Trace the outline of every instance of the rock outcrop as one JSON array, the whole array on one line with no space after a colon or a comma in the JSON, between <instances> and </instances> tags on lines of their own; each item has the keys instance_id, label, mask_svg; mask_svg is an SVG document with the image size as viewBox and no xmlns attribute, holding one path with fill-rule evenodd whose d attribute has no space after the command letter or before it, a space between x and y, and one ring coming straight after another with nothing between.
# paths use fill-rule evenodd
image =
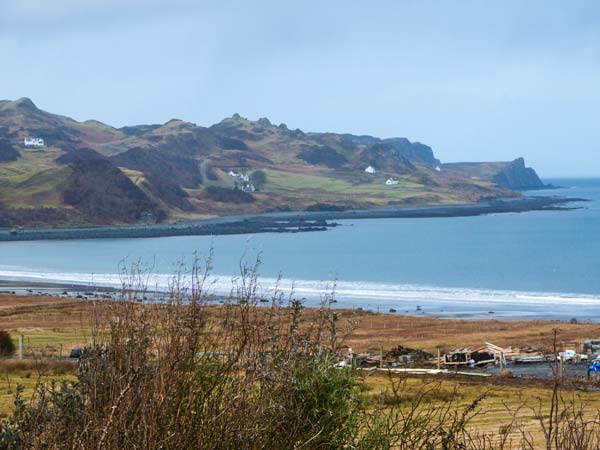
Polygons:
<instances>
[{"instance_id":1,"label":"rock outcrop","mask_svg":"<svg viewBox=\"0 0 600 450\"><path fill-rule=\"evenodd\" d=\"M534 169L526 167L524 158L518 158L508 164L498 173L494 176L493 181L497 184L504 187L515 190L519 190L540 189L545 187L545 186Z\"/></svg>"},{"instance_id":2,"label":"rock outcrop","mask_svg":"<svg viewBox=\"0 0 600 450\"><path fill-rule=\"evenodd\" d=\"M542 189L546 186L539 177L534 169L526 167L524 158L520 158L509 162L480 162L448 163L442 165L442 170L445 171L459 174L469 178L485 180L506 188L513 190L525 190Z\"/></svg>"}]
</instances>

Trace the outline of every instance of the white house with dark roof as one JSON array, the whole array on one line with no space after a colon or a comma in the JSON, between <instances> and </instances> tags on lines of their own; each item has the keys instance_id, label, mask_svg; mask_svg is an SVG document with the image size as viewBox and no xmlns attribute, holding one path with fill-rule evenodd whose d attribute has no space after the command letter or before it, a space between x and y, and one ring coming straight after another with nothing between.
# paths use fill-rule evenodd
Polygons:
<instances>
[{"instance_id":1,"label":"white house with dark roof","mask_svg":"<svg viewBox=\"0 0 600 450\"><path fill-rule=\"evenodd\" d=\"M45 146L44 140L41 138L34 138L26 137L23 142L23 145L26 147L41 148Z\"/></svg>"}]
</instances>

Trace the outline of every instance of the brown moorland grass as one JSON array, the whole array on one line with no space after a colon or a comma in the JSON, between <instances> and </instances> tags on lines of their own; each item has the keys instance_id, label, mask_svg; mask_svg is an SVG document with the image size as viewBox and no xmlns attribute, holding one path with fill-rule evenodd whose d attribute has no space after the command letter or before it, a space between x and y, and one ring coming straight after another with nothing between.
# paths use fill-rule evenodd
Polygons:
<instances>
[{"instance_id":1,"label":"brown moorland grass","mask_svg":"<svg viewBox=\"0 0 600 450\"><path fill-rule=\"evenodd\" d=\"M339 310L342 324L351 325L352 330L343 342L357 351L392 348L398 345L435 352L438 347L443 351L462 346L477 346L485 342L491 342L499 346L524 348L533 347L547 350L552 341L553 329L560 328L560 340L572 346L581 345L584 339L600 338L600 325L593 323L572 324L567 322L540 321L461 320L374 313L357 310ZM66 346L86 342L85 335L93 309L93 304L89 301L47 296L24 296L0 294L0 327L9 331L23 334L33 344L62 344ZM216 319L222 314L223 309L215 305L212 309ZM304 320L310 321L316 310L307 309Z\"/></svg>"},{"instance_id":2,"label":"brown moorland grass","mask_svg":"<svg viewBox=\"0 0 600 450\"><path fill-rule=\"evenodd\" d=\"M465 346L478 346L485 342L491 342L500 346L526 348L530 347L548 349L552 342L554 329L560 329L560 341L570 344L582 344L583 340L600 337L600 325L596 323L571 324L566 322L548 321L531 321L465 320L443 319L385 314L375 314L363 313L358 316L358 324L350 337L346 340L347 344L358 350L383 347L391 348L399 344L404 346L417 348L433 352L439 347L442 351Z\"/></svg>"}]
</instances>

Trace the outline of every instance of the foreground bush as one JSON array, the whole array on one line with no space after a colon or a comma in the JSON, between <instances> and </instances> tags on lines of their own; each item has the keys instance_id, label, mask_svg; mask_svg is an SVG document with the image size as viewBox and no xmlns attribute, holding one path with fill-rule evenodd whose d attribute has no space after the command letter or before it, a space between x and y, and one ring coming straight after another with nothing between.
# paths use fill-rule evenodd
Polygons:
<instances>
[{"instance_id":1,"label":"foreground bush","mask_svg":"<svg viewBox=\"0 0 600 450\"><path fill-rule=\"evenodd\" d=\"M38 386L34 401L30 402L17 393L14 413L0 432L0 449L104 448L109 449L194 449L341 448L358 430L359 403L356 396L356 378L351 371L334 368L336 345L336 315L324 305L317 320L307 326L301 325L303 306L295 301L284 303L280 297L273 298L269 307L257 308L255 279L250 275L243 279L238 290L216 317L208 314L200 277L194 277L191 289L175 288L165 303L145 304L127 300L97 304L91 345L84 353L76 380Z\"/></svg>"}]
</instances>

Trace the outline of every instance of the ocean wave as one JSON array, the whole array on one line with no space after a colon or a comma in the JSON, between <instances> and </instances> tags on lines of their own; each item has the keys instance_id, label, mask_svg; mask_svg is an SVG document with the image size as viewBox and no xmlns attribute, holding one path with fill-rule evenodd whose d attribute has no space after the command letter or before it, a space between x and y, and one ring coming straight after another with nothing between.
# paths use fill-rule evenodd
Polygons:
<instances>
[{"instance_id":1,"label":"ocean wave","mask_svg":"<svg viewBox=\"0 0 600 450\"><path fill-rule=\"evenodd\" d=\"M518 305L536 307L552 305L556 307L593 306L600 306L600 296L571 293L537 292L432 286L361 281L334 281L291 279L281 279L262 277L259 280L259 294L268 297L281 293L307 299L314 303L328 295L333 295L341 305L426 305L430 303L467 307L482 306ZM15 269L0 269L0 278L5 280L101 286L119 288L125 285L139 284L146 286L149 290L166 291L174 284L173 274L155 274L140 278L131 278L117 274L89 274L73 272L60 272L26 271ZM228 295L242 284L238 277L222 275L212 275L206 280L205 289L208 293L218 295ZM189 274L181 277L182 285L189 285L190 281Z\"/></svg>"}]
</instances>

